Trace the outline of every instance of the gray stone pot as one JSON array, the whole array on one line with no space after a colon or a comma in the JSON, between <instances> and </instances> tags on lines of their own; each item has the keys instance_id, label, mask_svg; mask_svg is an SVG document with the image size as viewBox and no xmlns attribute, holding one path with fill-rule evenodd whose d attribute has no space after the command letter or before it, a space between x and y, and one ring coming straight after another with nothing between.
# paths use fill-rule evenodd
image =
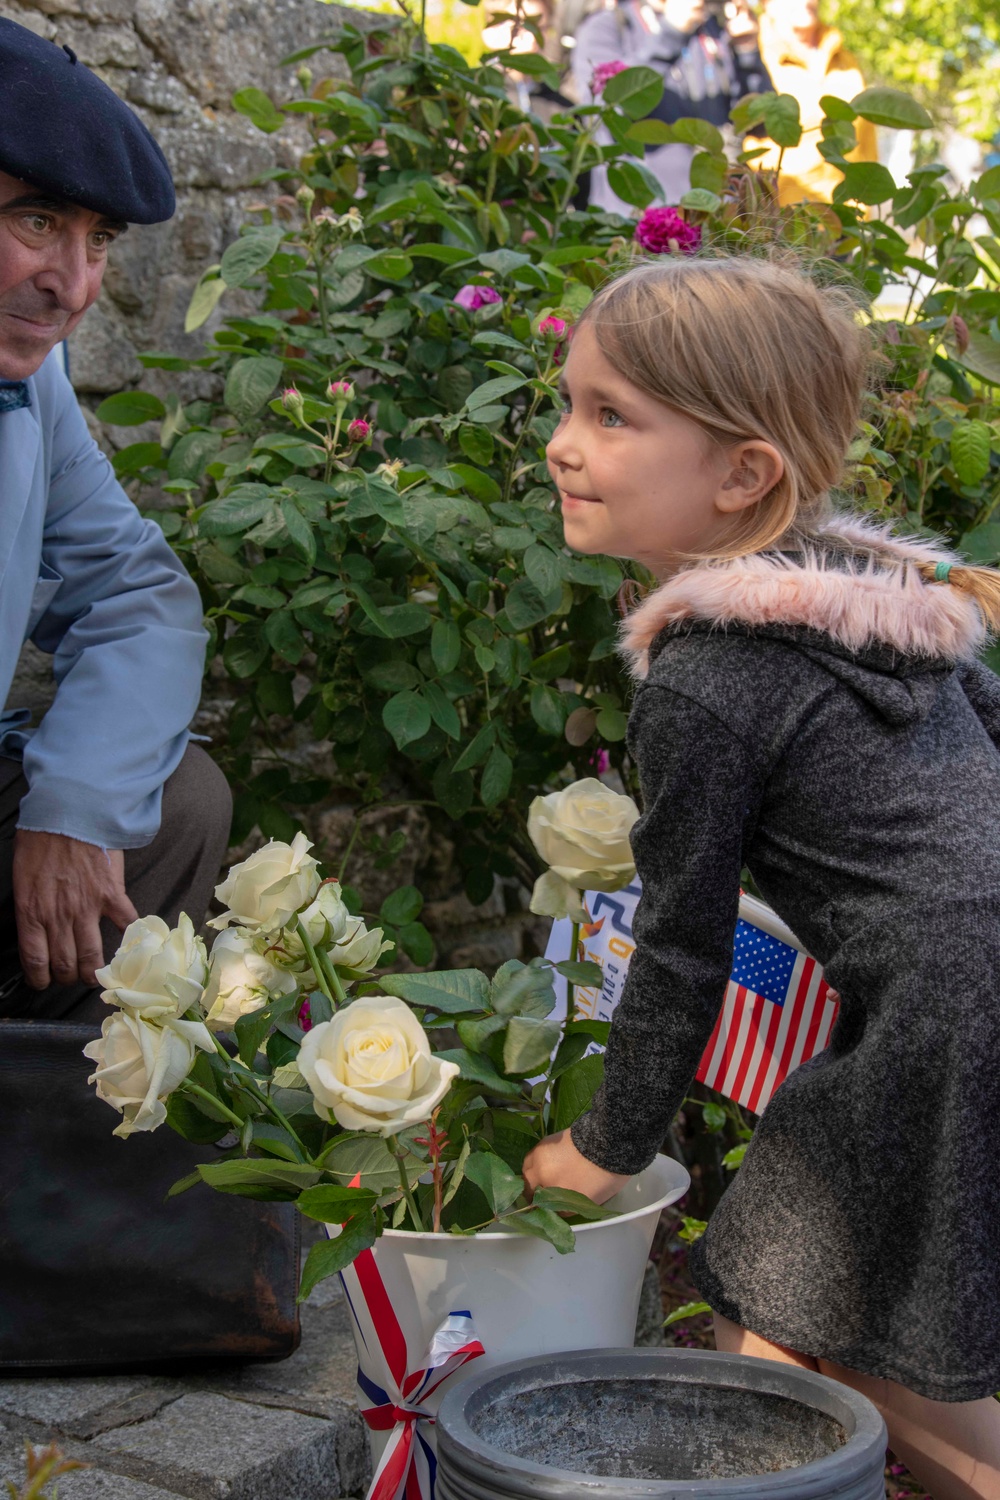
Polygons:
<instances>
[{"instance_id":1,"label":"gray stone pot","mask_svg":"<svg viewBox=\"0 0 1000 1500\"><path fill-rule=\"evenodd\" d=\"M729 1500L884 1500L885 1426L873 1404L836 1381L794 1366L708 1351L622 1348L539 1357L463 1377L442 1401L437 1421L438 1467L436 1500L626 1500L725 1497Z\"/></svg>"}]
</instances>

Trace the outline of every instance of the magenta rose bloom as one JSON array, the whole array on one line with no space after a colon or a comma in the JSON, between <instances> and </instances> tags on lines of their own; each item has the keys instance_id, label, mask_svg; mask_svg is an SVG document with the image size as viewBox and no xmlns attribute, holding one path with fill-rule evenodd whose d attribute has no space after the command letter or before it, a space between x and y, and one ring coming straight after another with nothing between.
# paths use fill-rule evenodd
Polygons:
<instances>
[{"instance_id":1,"label":"magenta rose bloom","mask_svg":"<svg viewBox=\"0 0 1000 1500\"><path fill-rule=\"evenodd\" d=\"M469 311L474 311L487 304L497 303L502 300L501 296L493 287L468 284L460 289L453 299L454 303Z\"/></svg>"},{"instance_id":2,"label":"magenta rose bloom","mask_svg":"<svg viewBox=\"0 0 1000 1500\"><path fill-rule=\"evenodd\" d=\"M627 65L621 61L612 61L594 66L592 77L592 91L595 97L602 92L604 88L611 78L626 69Z\"/></svg>"},{"instance_id":3,"label":"magenta rose bloom","mask_svg":"<svg viewBox=\"0 0 1000 1500\"><path fill-rule=\"evenodd\" d=\"M695 253L701 243L702 231L700 226L690 224L682 216L676 207L671 206L649 207L641 216L636 226L634 238L644 249L656 254L679 253L690 255Z\"/></svg>"}]
</instances>

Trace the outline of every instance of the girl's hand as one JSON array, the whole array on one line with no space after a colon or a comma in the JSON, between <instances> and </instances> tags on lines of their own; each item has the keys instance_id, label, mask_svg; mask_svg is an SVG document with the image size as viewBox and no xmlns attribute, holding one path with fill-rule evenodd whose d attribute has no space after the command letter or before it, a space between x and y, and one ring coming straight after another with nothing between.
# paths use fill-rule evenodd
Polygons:
<instances>
[{"instance_id":1,"label":"girl's hand","mask_svg":"<svg viewBox=\"0 0 1000 1500\"><path fill-rule=\"evenodd\" d=\"M568 1129L543 1139L524 1159L523 1174L529 1195L541 1187L559 1187L579 1192L599 1205L612 1197L630 1180L629 1176L606 1171L590 1161L576 1149Z\"/></svg>"}]
</instances>

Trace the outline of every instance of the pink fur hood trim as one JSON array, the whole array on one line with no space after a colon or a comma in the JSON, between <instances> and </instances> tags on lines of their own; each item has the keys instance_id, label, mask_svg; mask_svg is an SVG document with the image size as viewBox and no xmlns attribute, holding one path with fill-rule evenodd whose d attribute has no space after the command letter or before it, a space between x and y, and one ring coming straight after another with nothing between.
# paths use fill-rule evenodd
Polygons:
<instances>
[{"instance_id":1,"label":"pink fur hood trim","mask_svg":"<svg viewBox=\"0 0 1000 1500\"><path fill-rule=\"evenodd\" d=\"M647 675L650 644L663 628L687 620L707 620L722 628L733 621L754 626L780 624L803 625L824 633L849 650L858 651L877 643L889 646L903 655L956 659L973 657L985 641L985 626L976 604L951 586L925 581L914 564L959 561L953 553L924 539L893 535L889 527L857 518L836 517L818 533L817 542L796 559L771 552L698 563L677 573L648 596L622 623L623 650L637 676Z\"/></svg>"}]
</instances>

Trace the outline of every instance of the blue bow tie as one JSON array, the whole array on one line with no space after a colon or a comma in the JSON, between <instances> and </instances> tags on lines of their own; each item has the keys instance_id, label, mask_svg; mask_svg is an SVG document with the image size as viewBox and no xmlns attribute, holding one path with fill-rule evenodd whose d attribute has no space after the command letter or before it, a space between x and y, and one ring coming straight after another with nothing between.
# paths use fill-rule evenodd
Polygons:
<instances>
[{"instance_id":1,"label":"blue bow tie","mask_svg":"<svg viewBox=\"0 0 1000 1500\"><path fill-rule=\"evenodd\" d=\"M30 398L27 382L0 382L0 413L11 411L30 406Z\"/></svg>"}]
</instances>

